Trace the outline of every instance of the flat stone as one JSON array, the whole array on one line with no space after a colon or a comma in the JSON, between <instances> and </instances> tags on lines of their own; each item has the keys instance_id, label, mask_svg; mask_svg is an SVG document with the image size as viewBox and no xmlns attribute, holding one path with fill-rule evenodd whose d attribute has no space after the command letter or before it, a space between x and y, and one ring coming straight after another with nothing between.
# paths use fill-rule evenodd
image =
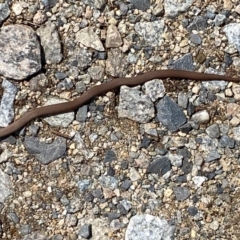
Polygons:
<instances>
[{"instance_id":1,"label":"flat stone","mask_svg":"<svg viewBox=\"0 0 240 240\"><path fill-rule=\"evenodd\" d=\"M186 117L182 110L172 99L167 96L166 96L160 100L157 105L157 116L159 120L169 131L173 132L178 130L182 125L186 123Z\"/></svg>"},{"instance_id":2,"label":"flat stone","mask_svg":"<svg viewBox=\"0 0 240 240\"><path fill-rule=\"evenodd\" d=\"M41 56L40 45L36 34L33 29L25 25L15 24L1 27L0 36L0 44L1 48L0 55L0 72L3 76L17 80L22 80L32 75L37 72L41 69Z\"/></svg>"}]
</instances>

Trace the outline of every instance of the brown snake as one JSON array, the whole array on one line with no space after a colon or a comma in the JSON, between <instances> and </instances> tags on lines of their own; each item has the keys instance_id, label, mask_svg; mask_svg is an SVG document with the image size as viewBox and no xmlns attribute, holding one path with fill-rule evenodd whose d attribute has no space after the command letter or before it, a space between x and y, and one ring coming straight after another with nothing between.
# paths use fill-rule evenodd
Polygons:
<instances>
[{"instance_id":1,"label":"brown snake","mask_svg":"<svg viewBox=\"0 0 240 240\"><path fill-rule=\"evenodd\" d=\"M79 97L74 100L69 102L51 105L33 109L26 113L21 117L8 126L0 130L0 138L5 137L24 127L27 123L36 118L44 116L55 115L72 111L80 107L85 103L94 97L101 94L122 86L122 85L133 86L139 85L156 78L161 79L171 78L180 79L187 79L204 81L217 80L222 80L234 82L240 82L240 78L233 78L225 76L214 74L210 74L177 70L158 70L150 72L144 74L133 77L125 78L115 78L110 81L97 86L95 86L88 90Z\"/></svg>"}]
</instances>

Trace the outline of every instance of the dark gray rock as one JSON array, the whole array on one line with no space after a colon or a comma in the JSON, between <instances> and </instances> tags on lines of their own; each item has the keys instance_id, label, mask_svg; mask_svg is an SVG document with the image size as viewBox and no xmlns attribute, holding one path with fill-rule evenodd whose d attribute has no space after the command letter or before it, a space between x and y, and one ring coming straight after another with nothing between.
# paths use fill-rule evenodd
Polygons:
<instances>
[{"instance_id":1,"label":"dark gray rock","mask_svg":"<svg viewBox=\"0 0 240 240\"><path fill-rule=\"evenodd\" d=\"M24 144L25 147L28 152L32 154L43 164L48 164L53 161L65 155L66 149L66 139L60 137L55 140L51 143L47 143L41 142L37 138L33 137L25 137Z\"/></svg>"},{"instance_id":2,"label":"dark gray rock","mask_svg":"<svg viewBox=\"0 0 240 240\"><path fill-rule=\"evenodd\" d=\"M130 0L130 3L133 4L134 8L144 11L147 11L145 10L149 9L150 5L150 0Z\"/></svg>"},{"instance_id":3,"label":"dark gray rock","mask_svg":"<svg viewBox=\"0 0 240 240\"><path fill-rule=\"evenodd\" d=\"M190 206L189 205L188 210L189 215L194 216L198 213L198 209L194 206Z\"/></svg>"},{"instance_id":4,"label":"dark gray rock","mask_svg":"<svg viewBox=\"0 0 240 240\"><path fill-rule=\"evenodd\" d=\"M78 212L82 210L84 205L82 201L77 197L73 197L73 199L71 199L69 205L67 207L67 212L70 213L74 213Z\"/></svg>"},{"instance_id":5,"label":"dark gray rock","mask_svg":"<svg viewBox=\"0 0 240 240\"><path fill-rule=\"evenodd\" d=\"M197 16L189 25L187 28L188 31L191 32L194 30L200 31L206 29L208 26L208 22L207 24L208 18L204 16Z\"/></svg>"},{"instance_id":6,"label":"dark gray rock","mask_svg":"<svg viewBox=\"0 0 240 240\"><path fill-rule=\"evenodd\" d=\"M195 67L193 63L193 61L192 54L190 53L186 54L183 57L176 60L170 64L169 68L171 68L175 69L180 70L195 71Z\"/></svg>"},{"instance_id":7,"label":"dark gray rock","mask_svg":"<svg viewBox=\"0 0 240 240\"><path fill-rule=\"evenodd\" d=\"M19 218L15 212L11 212L8 214L8 218L11 219L12 222L16 224L19 223L20 219Z\"/></svg>"},{"instance_id":8,"label":"dark gray rock","mask_svg":"<svg viewBox=\"0 0 240 240\"><path fill-rule=\"evenodd\" d=\"M92 232L92 225L90 224L84 224L79 231L78 234L79 235L84 238L87 239L91 238Z\"/></svg>"},{"instance_id":9,"label":"dark gray rock","mask_svg":"<svg viewBox=\"0 0 240 240\"><path fill-rule=\"evenodd\" d=\"M111 221L115 219L117 219L122 215L120 213L116 212L110 212L109 214L108 212L108 217L109 221Z\"/></svg>"},{"instance_id":10,"label":"dark gray rock","mask_svg":"<svg viewBox=\"0 0 240 240\"><path fill-rule=\"evenodd\" d=\"M213 150L209 152L204 160L206 161L204 162L209 162L220 159L220 157L221 157L216 149L213 149Z\"/></svg>"},{"instance_id":11,"label":"dark gray rock","mask_svg":"<svg viewBox=\"0 0 240 240\"><path fill-rule=\"evenodd\" d=\"M150 165L147 170L147 173L151 173L158 174L159 176L163 176L166 173L171 170L171 164L170 160L166 157L162 157L162 158L157 159L153 161Z\"/></svg>"},{"instance_id":12,"label":"dark gray rock","mask_svg":"<svg viewBox=\"0 0 240 240\"><path fill-rule=\"evenodd\" d=\"M220 136L220 132L219 125L217 124L213 124L211 125L206 129L206 133L207 133L209 137L214 138L219 138Z\"/></svg>"},{"instance_id":13,"label":"dark gray rock","mask_svg":"<svg viewBox=\"0 0 240 240\"><path fill-rule=\"evenodd\" d=\"M187 199L190 195L190 190L186 187L174 187L173 190L175 194L177 200L179 201L183 201Z\"/></svg>"},{"instance_id":14,"label":"dark gray rock","mask_svg":"<svg viewBox=\"0 0 240 240\"><path fill-rule=\"evenodd\" d=\"M67 77L66 73L62 72L57 72L53 75L59 80L62 80L66 78Z\"/></svg>"},{"instance_id":15,"label":"dark gray rock","mask_svg":"<svg viewBox=\"0 0 240 240\"><path fill-rule=\"evenodd\" d=\"M31 233L31 229L30 225L25 224L20 227L20 231L21 235L26 235Z\"/></svg>"},{"instance_id":16,"label":"dark gray rock","mask_svg":"<svg viewBox=\"0 0 240 240\"><path fill-rule=\"evenodd\" d=\"M224 148L228 147L230 148L234 148L235 144L235 140L234 139L229 137L225 135L223 135L220 140L219 142L220 146Z\"/></svg>"},{"instance_id":17,"label":"dark gray rock","mask_svg":"<svg viewBox=\"0 0 240 240\"><path fill-rule=\"evenodd\" d=\"M61 81L61 82L57 84L57 89L60 90L69 90L73 88L74 86L73 81L69 78L65 78L65 79Z\"/></svg>"},{"instance_id":18,"label":"dark gray rock","mask_svg":"<svg viewBox=\"0 0 240 240\"><path fill-rule=\"evenodd\" d=\"M85 106L80 107L77 112L76 115L76 120L80 122L85 122L87 118L88 107L87 105L83 105Z\"/></svg>"},{"instance_id":19,"label":"dark gray rock","mask_svg":"<svg viewBox=\"0 0 240 240\"><path fill-rule=\"evenodd\" d=\"M157 115L158 119L166 128L172 132L177 131L182 125L186 123L186 117L182 110L172 99L167 96L166 96L158 102L157 107Z\"/></svg>"},{"instance_id":20,"label":"dark gray rock","mask_svg":"<svg viewBox=\"0 0 240 240\"><path fill-rule=\"evenodd\" d=\"M105 158L103 162L104 164L108 163L112 163L112 162L117 160L117 157L115 153L111 150L107 150Z\"/></svg>"},{"instance_id":21,"label":"dark gray rock","mask_svg":"<svg viewBox=\"0 0 240 240\"><path fill-rule=\"evenodd\" d=\"M197 34L190 34L189 38L192 43L196 45L201 45L202 41L201 37Z\"/></svg>"}]
</instances>

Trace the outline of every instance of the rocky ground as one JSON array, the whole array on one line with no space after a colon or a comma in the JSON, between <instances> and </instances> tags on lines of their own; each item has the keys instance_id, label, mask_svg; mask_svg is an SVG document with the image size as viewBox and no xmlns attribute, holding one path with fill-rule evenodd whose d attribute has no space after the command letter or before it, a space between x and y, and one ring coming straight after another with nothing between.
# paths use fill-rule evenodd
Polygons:
<instances>
[{"instance_id":1,"label":"rocky ground","mask_svg":"<svg viewBox=\"0 0 240 240\"><path fill-rule=\"evenodd\" d=\"M143 239L155 240L166 239L239 239L240 153L240 116L239 112L240 88L238 83L221 81L199 81L172 79L155 79L143 85L132 88L125 86L97 97L73 112L50 117L35 119L20 131L0 141L0 239L49 239L53 240L96 239L132 240ZM46 105L73 100L92 87L108 81L115 77L129 77L158 69L176 69L219 74L235 77L239 76L240 26L240 6L233 0L214 1L130 0L126 1L100 0L65 1L61 0L21 1L2 0L0 4L0 77L1 85L0 126L5 127L30 109Z\"/></svg>"}]
</instances>

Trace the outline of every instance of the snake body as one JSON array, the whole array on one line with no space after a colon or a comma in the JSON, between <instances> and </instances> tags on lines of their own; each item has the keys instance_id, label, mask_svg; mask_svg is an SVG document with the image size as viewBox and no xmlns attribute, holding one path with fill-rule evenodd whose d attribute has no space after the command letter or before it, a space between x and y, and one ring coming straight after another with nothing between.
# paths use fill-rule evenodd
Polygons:
<instances>
[{"instance_id":1,"label":"snake body","mask_svg":"<svg viewBox=\"0 0 240 240\"><path fill-rule=\"evenodd\" d=\"M45 106L30 110L31 111L27 112L17 120L8 126L0 130L0 138L8 136L24 127L27 123L36 118L45 116L54 115L65 113L72 111L80 107L95 96L99 95L112 90L118 88L123 85L132 86L140 85L150 80L158 78L159 79L173 78L176 79L187 79L203 81L222 80L233 82L240 82L240 78L234 78L226 76L214 74L210 74L194 72L179 70L156 70L139 75L134 77L124 78L115 78L108 82L95 86L91 88L85 92L79 97L72 101L64 103L54 104L49 106Z\"/></svg>"}]
</instances>

